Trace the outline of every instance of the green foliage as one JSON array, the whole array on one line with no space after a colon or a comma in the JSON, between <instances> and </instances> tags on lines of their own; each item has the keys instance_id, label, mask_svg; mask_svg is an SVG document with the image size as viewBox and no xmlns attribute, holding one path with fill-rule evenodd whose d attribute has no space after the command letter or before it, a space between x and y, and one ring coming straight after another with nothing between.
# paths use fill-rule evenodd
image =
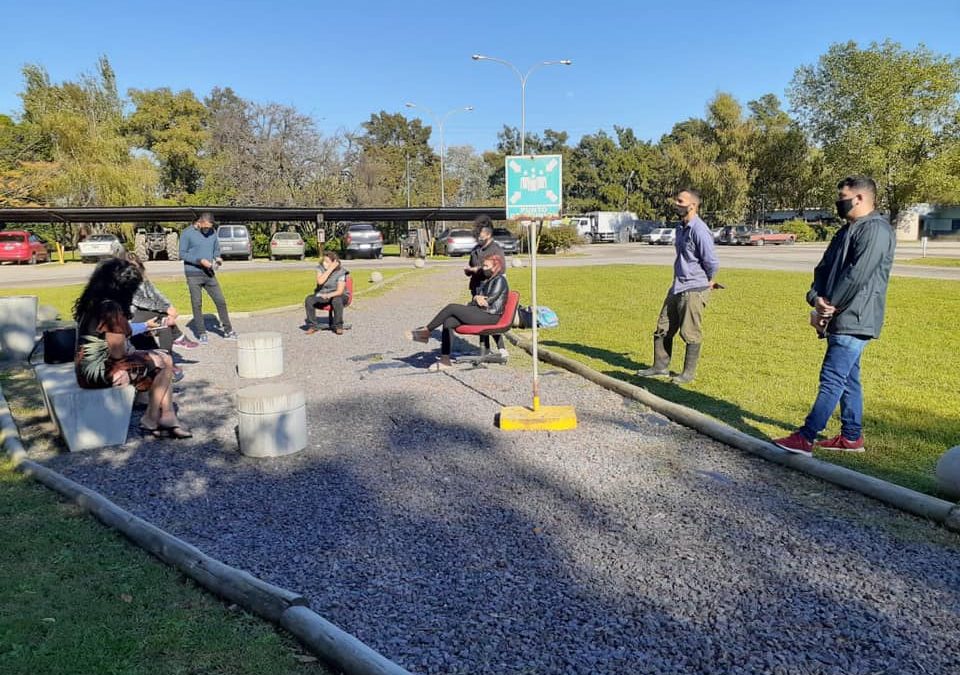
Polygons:
<instances>
[{"instance_id":1,"label":"green foliage","mask_svg":"<svg viewBox=\"0 0 960 675\"><path fill-rule=\"evenodd\" d=\"M261 232L250 232L252 253L254 257L270 257L270 247L271 235Z\"/></svg>"},{"instance_id":2,"label":"green foliage","mask_svg":"<svg viewBox=\"0 0 960 675\"><path fill-rule=\"evenodd\" d=\"M570 225L561 225L553 227L543 227L539 234L537 247L538 253L547 254L555 254L569 249L573 246L583 243L575 227ZM520 241L522 250L529 250L528 235L527 228L511 228Z\"/></svg>"},{"instance_id":3,"label":"green foliage","mask_svg":"<svg viewBox=\"0 0 960 675\"><path fill-rule=\"evenodd\" d=\"M922 45L911 51L890 40L861 49L854 41L832 45L815 65L806 65L797 69L789 89L791 102L805 128L822 147L831 181L854 172L871 175L881 187L881 203L895 215L904 204L921 201L952 201L960 199L960 163L956 160L960 141L960 59L932 52Z\"/></svg>"},{"instance_id":4,"label":"green foliage","mask_svg":"<svg viewBox=\"0 0 960 675\"><path fill-rule=\"evenodd\" d=\"M782 223L777 229L785 233L792 233L796 235L796 240L800 242L809 242L818 240L818 233L812 226L802 219L793 219Z\"/></svg>"}]
</instances>

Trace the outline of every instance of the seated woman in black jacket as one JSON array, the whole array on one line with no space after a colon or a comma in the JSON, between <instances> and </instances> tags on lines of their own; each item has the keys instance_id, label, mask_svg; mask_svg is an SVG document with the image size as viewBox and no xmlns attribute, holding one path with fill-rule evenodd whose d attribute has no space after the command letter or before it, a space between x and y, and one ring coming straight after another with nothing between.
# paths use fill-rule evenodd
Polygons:
<instances>
[{"instance_id":1,"label":"seated woman in black jacket","mask_svg":"<svg viewBox=\"0 0 960 675\"><path fill-rule=\"evenodd\" d=\"M410 332L408 338L424 343L428 342L431 332L438 327L442 326L441 356L438 362L432 366L432 370L443 370L451 367L451 332L460 325L483 325L496 323L502 315L509 291L508 281L504 275L505 263L503 256L492 256L483 260L482 269L485 279L477 289L473 298L469 304L450 304L445 307L427 324Z\"/></svg>"}]
</instances>

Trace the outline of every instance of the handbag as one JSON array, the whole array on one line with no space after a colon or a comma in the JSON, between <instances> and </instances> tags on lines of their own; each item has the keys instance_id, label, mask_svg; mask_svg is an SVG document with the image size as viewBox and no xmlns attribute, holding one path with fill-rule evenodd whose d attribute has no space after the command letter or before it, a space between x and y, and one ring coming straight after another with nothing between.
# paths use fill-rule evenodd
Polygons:
<instances>
[{"instance_id":1,"label":"handbag","mask_svg":"<svg viewBox=\"0 0 960 675\"><path fill-rule=\"evenodd\" d=\"M30 354L30 361L39 346L43 344L43 359L45 364L60 364L73 362L76 356L77 338L77 327L67 327L63 328L47 329L43 331L41 340L37 342Z\"/></svg>"}]
</instances>

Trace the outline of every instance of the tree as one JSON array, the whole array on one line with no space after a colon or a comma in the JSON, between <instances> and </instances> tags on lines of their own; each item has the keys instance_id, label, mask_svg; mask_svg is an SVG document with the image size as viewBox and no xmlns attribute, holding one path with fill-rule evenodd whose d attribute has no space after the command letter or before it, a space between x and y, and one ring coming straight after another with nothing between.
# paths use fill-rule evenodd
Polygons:
<instances>
[{"instance_id":1,"label":"tree","mask_svg":"<svg viewBox=\"0 0 960 675\"><path fill-rule=\"evenodd\" d=\"M382 111L371 115L369 120L363 123L364 133L356 138L357 151L346 162L354 178L353 197L357 205L402 206L407 203L407 171L410 171L410 204L415 205L440 204L439 178L439 158L429 146L431 127L423 125L420 119L408 119L401 114L393 114Z\"/></svg>"},{"instance_id":2,"label":"tree","mask_svg":"<svg viewBox=\"0 0 960 675\"><path fill-rule=\"evenodd\" d=\"M21 97L23 101L22 132L31 144L30 161L19 161L15 170L21 174L14 182L29 189L29 201L67 206L150 204L157 198L158 178L155 166L146 158L133 156L131 141L122 134L123 102L117 92L114 72L107 59L102 57L95 74L82 76L78 82L52 83L44 68L28 64L23 70L26 85Z\"/></svg>"},{"instance_id":3,"label":"tree","mask_svg":"<svg viewBox=\"0 0 960 675\"><path fill-rule=\"evenodd\" d=\"M129 89L128 94L135 108L124 124L124 132L129 135L138 146L150 151L160 164L162 185L166 196L175 198L194 193L199 189L202 181L201 152L210 134L206 124L208 109L188 90L173 93L168 87L152 90Z\"/></svg>"},{"instance_id":4,"label":"tree","mask_svg":"<svg viewBox=\"0 0 960 675\"><path fill-rule=\"evenodd\" d=\"M911 52L890 40L861 49L854 41L832 45L815 65L806 65L797 69L789 88L790 100L804 128L821 147L832 181L850 173L863 173L874 177L881 189L881 203L895 216L901 207L912 202L960 198L960 175L953 160L960 137L960 60L934 53L922 45Z\"/></svg>"},{"instance_id":5,"label":"tree","mask_svg":"<svg viewBox=\"0 0 960 675\"><path fill-rule=\"evenodd\" d=\"M482 156L478 155L471 146L454 146L447 149L445 161L445 169L448 180L448 186L452 181L457 186L452 199L448 198L449 203L457 206L480 205L489 205L489 167ZM446 192L451 192L449 186Z\"/></svg>"}]
</instances>

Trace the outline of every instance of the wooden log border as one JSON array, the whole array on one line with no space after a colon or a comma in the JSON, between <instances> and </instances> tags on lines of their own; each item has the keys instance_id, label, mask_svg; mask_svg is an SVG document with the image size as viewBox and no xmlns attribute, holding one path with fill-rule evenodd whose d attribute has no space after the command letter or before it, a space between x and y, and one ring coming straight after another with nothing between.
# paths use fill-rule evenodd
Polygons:
<instances>
[{"instance_id":1,"label":"wooden log border","mask_svg":"<svg viewBox=\"0 0 960 675\"><path fill-rule=\"evenodd\" d=\"M17 471L53 490L90 513L107 526L119 531L136 544L214 593L286 629L314 654L330 666L348 675L411 675L407 671L311 610L304 596L266 582L240 569L229 566L207 555L197 548L123 509L101 495L28 458L19 436L19 431L0 387L0 444Z\"/></svg>"},{"instance_id":2,"label":"wooden log border","mask_svg":"<svg viewBox=\"0 0 960 675\"><path fill-rule=\"evenodd\" d=\"M540 360L567 370L607 389L641 403L674 421L730 446L867 496L904 511L936 522L955 532L960 532L960 505L903 487L887 481L817 459L793 454L783 450L768 441L754 437L695 410L659 397L640 387L606 375L570 358L538 346ZM511 331L505 336L513 344L532 354L532 346L529 341L516 335Z\"/></svg>"}]
</instances>

